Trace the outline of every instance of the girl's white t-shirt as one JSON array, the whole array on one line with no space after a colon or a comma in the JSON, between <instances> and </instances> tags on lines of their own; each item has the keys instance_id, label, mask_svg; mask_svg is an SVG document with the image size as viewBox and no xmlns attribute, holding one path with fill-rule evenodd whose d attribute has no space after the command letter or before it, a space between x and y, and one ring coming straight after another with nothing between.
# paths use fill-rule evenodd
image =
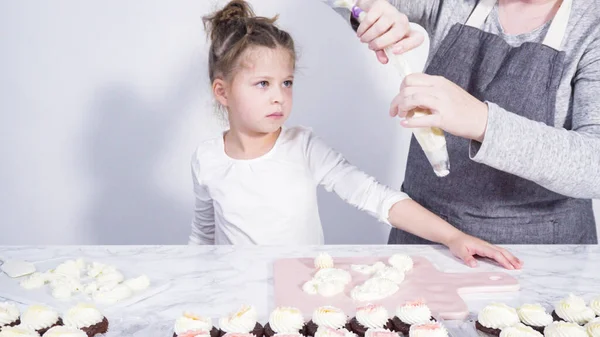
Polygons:
<instances>
[{"instance_id":1,"label":"girl's white t-shirt","mask_svg":"<svg viewBox=\"0 0 600 337\"><path fill-rule=\"evenodd\" d=\"M350 204L376 217L380 221L389 225L388 218L390 208L397 202L409 198L405 193L384 186L346 161L343 156L328 146L309 129L304 127L283 128L272 150L261 157L249 160L239 160L229 157L224 150L223 136L200 143L192 159L192 170L195 198L195 211L190 238L190 244L318 245L324 242L317 201L317 187L322 184L327 191L333 191ZM339 229L343 231L343 224L339 224Z\"/></svg>"}]
</instances>

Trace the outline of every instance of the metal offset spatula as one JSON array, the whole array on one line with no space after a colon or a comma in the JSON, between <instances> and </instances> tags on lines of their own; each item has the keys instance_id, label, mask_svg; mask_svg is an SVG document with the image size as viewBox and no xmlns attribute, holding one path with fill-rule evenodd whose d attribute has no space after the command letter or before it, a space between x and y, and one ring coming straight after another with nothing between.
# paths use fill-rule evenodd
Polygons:
<instances>
[{"instance_id":1,"label":"metal offset spatula","mask_svg":"<svg viewBox=\"0 0 600 337\"><path fill-rule=\"evenodd\" d=\"M0 256L0 263L2 263L0 269L10 277L15 278L24 276L32 274L36 271L34 264L26 261L14 259L8 259L4 257Z\"/></svg>"}]
</instances>

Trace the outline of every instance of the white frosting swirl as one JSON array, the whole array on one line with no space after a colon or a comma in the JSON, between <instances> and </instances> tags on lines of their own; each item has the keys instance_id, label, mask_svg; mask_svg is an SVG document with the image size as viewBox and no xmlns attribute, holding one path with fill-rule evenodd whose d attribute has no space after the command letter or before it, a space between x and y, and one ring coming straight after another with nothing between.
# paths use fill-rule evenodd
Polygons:
<instances>
[{"instance_id":1,"label":"white frosting swirl","mask_svg":"<svg viewBox=\"0 0 600 337\"><path fill-rule=\"evenodd\" d=\"M87 337L87 334L83 331L79 329L70 327L62 326L57 326L50 329L45 333L44 333L43 337Z\"/></svg>"},{"instance_id":2,"label":"white frosting swirl","mask_svg":"<svg viewBox=\"0 0 600 337\"><path fill-rule=\"evenodd\" d=\"M74 328L79 329L92 326L99 323L103 321L104 316L94 305L90 304L81 303L76 306L68 310L63 319L65 326Z\"/></svg>"},{"instance_id":3,"label":"white frosting swirl","mask_svg":"<svg viewBox=\"0 0 600 337\"><path fill-rule=\"evenodd\" d=\"M93 294L93 298L95 302L106 304L113 304L123 300L131 296L132 292L130 288L126 286L121 284L111 290L107 291L100 291Z\"/></svg>"},{"instance_id":4,"label":"white frosting swirl","mask_svg":"<svg viewBox=\"0 0 600 337\"><path fill-rule=\"evenodd\" d=\"M339 281L325 281L318 284L318 293L322 296L326 297L330 297L334 296L343 292L345 287L345 284Z\"/></svg>"},{"instance_id":5,"label":"white frosting swirl","mask_svg":"<svg viewBox=\"0 0 600 337\"><path fill-rule=\"evenodd\" d=\"M330 268L327 268L317 271L314 276L313 279L320 282L331 281L336 281L341 282L345 285L351 282L352 279L350 274L346 271L342 269Z\"/></svg>"},{"instance_id":6,"label":"white frosting swirl","mask_svg":"<svg viewBox=\"0 0 600 337\"><path fill-rule=\"evenodd\" d=\"M399 284L403 282L405 278L405 276L404 272L403 272L398 269L394 267L385 267L375 273L374 277L381 278L389 279L391 281L397 284Z\"/></svg>"},{"instance_id":7,"label":"white frosting swirl","mask_svg":"<svg viewBox=\"0 0 600 337\"><path fill-rule=\"evenodd\" d=\"M333 259L329 254L325 253L321 253L315 258L314 262L315 268L320 269L332 268L334 267L334 263Z\"/></svg>"},{"instance_id":8,"label":"white frosting swirl","mask_svg":"<svg viewBox=\"0 0 600 337\"><path fill-rule=\"evenodd\" d=\"M535 327L544 327L550 324L553 320L552 315L548 314L543 306L539 304L525 304L517 308L517 312L521 321L527 325Z\"/></svg>"},{"instance_id":9,"label":"white frosting swirl","mask_svg":"<svg viewBox=\"0 0 600 337\"><path fill-rule=\"evenodd\" d=\"M541 333L537 331L532 328L521 323L517 323L519 324L509 327L507 327L501 330L500 337L544 337Z\"/></svg>"},{"instance_id":10,"label":"white frosting swirl","mask_svg":"<svg viewBox=\"0 0 600 337\"><path fill-rule=\"evenodd\" d=\"M3 327L0 332L0 337L41 337L38 333L31 329L27 328L23 326L18 326L16 327Z\"/></svg>"},{"instance_id":11,"label":"white frosting swirl","mask_svg":"<svg viewBox=\"0 0 600 337\"><path fill-rule=\"evenodd\" d=\"M175 334L180 335L187 332L192 331L208 331L212 330L213 326L211 318L199 316L189 312L185 312L182 317L178 318L175 323L174 330Z\"/></svg>"},{"instance_id":12,"label":"white frosting swirl","mask_svg":"<svg viewBox=\"0 0 600 337\"><path fill-rule=\"evenodd\" d=\"M54 310L45 306L41 305L31 305L24 311L21 317L21 323L25 326L36 331L51 327L58 322L59 318L59 314Z\"/></svg>"},{"instance_id":13,"label":"white frosting swirl","mask_svg":"<svg viewBox=\"0 0 600 337\"><path fill-rule=\"evenodd\" d=\"M356 312L356 319L360 325L369 329L383 329L389 320L389 316L387 311L383 306L369 304L365 306L358 308Z\"/></svg>"},{"instance_id":14,"label":"white frosting swirl","mask_svg":"<svg viewBox=\"0 0 600 337\"><path fill-rule=\"evenodd\" d=\"M587 307L584 300L580 297L571 294L566 298L562 299L555 307L555 311L557 315L565 321L572 322L582 325L592 320L595 316L594 312L591 308Z\"/></svg>"},{"instance_id":15,"label":"white frosting swirl","mask_svg":"<svg viewBox=\"0 0 600 337\"><path fill-rule=\"evenodd\" d=\"M66 300L70 298L71 298L72 294L71 288L67 285L66 284L62 284L54 287L52 291L52 296L57 299L62 300Z\"/></svg>"},{"instance_id":16,"label":"white frosting swirl","mask_svg":"<svg viewBox=\"0 0 600 337\"><path fill-rule=\"evenodd\" d=\"M108 272L103 272L96 278L98 283L100 284L111 283L119 283L123 281L124 279L124 275L120 272L116 270L112 270Z\"/></svg>"},{"instance_id":17,"label":"white frosting swirl","mask_svg":"<svg viewBox=\"0 0 600 337\"><path fill-rule=\"evenodd\" d=\"M600 318L596 318L586 324L585 328L587 332L590 337L600 337Z\"/></svg>"},{"instance_id":18,"label":"white frosting swirl","mask_svg":"<svg viewBox=\"0 0 600 337\"><path fill-rule=\"evenodd\" d=\"M276 333L299 333L304 325L304 319L302 314L297 308L287 307L277 307L271 314L269 320L269 324L272 330Z\"/></svg>"},{"instance_id":19,"label":"white frosting swirl","mask_svg":"<svg viewBox=\"0 0 600 337\"><path fill-rule=\"evenodd\" d=\"M428 323L432 316L432 314L429 308L424 302L420 301L413 302L409 302L404 305L398 307L396 311L396 316L403 322L409 325L419 324L424 323Z\"/></svg>"},{"instance_id":20,"label":"white frosting swirl","mask_svg":"<svg viewBox=\"0 0 600 337\"><path fill-rule=\"evenodd\" d=\"M379 261L372 265L351 265L352 270L362 274L369 275L373 274L380 270L384 269L386 267L384 263L383 263Z\"/></svg>"},{"instance_id":21,"label":"white frosting swirl","mask_svg":"<svg viewBox=\"0 0 600 337\"><path fill-rule=\"evenodd\" d=\"M553 322L544 329L544 336L547 337L588 337L586 332L584 328L575 323L569 322Z\"/></svg>"},{"instance_id":22,"label":"white frosting swirl","mask_svg":"<svg viewBox=\"0 0 600 337\"><path fill-rule=\"evenodd\" d=\"M388 263L395 268L403 272L407 272L413 269L413 261L411 257L405 254L394 254L389 258Z\"/></svg>"},{"instance_id":23,"label":"white frosting swirl","mask_svg":"<svg viewBox=\"0 0 600 337\"><path fill-rule=\"evenodd\" d=\"M305 293L312 295L316 295L318 292L318 290L319 282L312 279L304 283L304 284L302 288Z\"/></svg>"},{"instance_id":24,"label":"white frosting swirl","mask_svg":"<svg viewBox=\"0 0 600 337\"><path fill-rule=\"evenodd\" d=\"M220 329L226 332L233 333L248 333L255 329L258 317L258 314L256 310L253 306L243 305L238 311L220 319L219 324Z\"/></svg>"},{"instance_id":25,"label":"white frosting swirl","mask_svg":"<svg viewBox=\"0 0 600 337\"><path fill-rule=\"evenodd\" d=\"M315 337L356 337L356 334L353 333L349 331L344 328L339 329L335 329L328 327L323 326L318 328L315 334Z\"/></svg>"},{"instance_id":26,"label":"white frosting swirl","mask_svg":"<svg viewBox=\"0 0 600 337\"><path fill-rule=\"evenodd\" d=\"M596 316L600 316L600 296L598 296L590 301L589 307L593 310L596 315Z\"/></svg>"},{"instance_id":27,"label":"white frosting swirl","mask_svg":"<svg viewBox=\"0 0 600 337\"><path fill-rule=\"evenodd\" d=\"M313 312L312 319L313 322L320 327L327 327L333 329L339 329L344 327L347 322L347 317L345 313L340 309L335 307L329 306L325 306L318 308Z\"/></svg>"},{"instance_id":28,"label":"white frosting swirl","mask_svg":"<svg viewBox=\"0 0 600 337\"><path fill-rule=\"evenodd\" d=\"M379 329L368 329L365 333L365 337L397 337L400 335L397 333L386 329L382 329L378 328Z\"/></svg>"},{"instance_id":29,"label":"white frosting swirl","mask_svg":"<svg viewBox=\"0 0 600 337\"><path fill-rule=\"evenodd\" d=\"M492 303L480 311L478 315L478 320L480 324L488 328L497 329L502 329L516 324L520 322L519 317L515 309L506 305L502 303Z\"/></svg>"},{"instance_id":30,"label":"white frosting swirl","mask_svg":"<svg viewBox=\"0 0 600 337\"><path fill-rule=\"evenodd\" d=\"M47 280L47 279L44 273L36 272L20 282L21 287L25 289L36 289L40 288L44 286Z\"/></svg>"},{"instance_id":31,"label":"white frosting swirl","mask_svg":"<svg viewBox=\"0 0 600 337\"><path fill-rule=\"evenodd\" d=\"M89 277L95 278L101 274L104 270L110 266L97 262L92 262L87 268L87 273Z\"/></svg>"},{"instance_id":32,"label":"white frosting swirl","mask_svg":"<svg viewBox=\"0 0 600 337\"><path fill-rule=\"evenodd\" d=\"M135 292L143 291L143 290L147 289L150 285L150 280L146 275L142 275L138 277L127 280L123 283Z\"/></svg>"},{"instance_id":33,"label":"white frosting swirl","mask_svg":"<svg viewBox=\"0 0 600 337\"><path fill-rule=\"evenodd\" d=\"M0 327L14 323L19 319L20 313L19 309L14 303L8 302L0 302Z\"/></svg>"},{"instance_id":34,"label":"white frosting swirl","mask_svg":"<svg viewBox=\"0 0 600 337\"><path fill-rule=\"evenodd\" d=\"M448 337L448 332L444 326L439 323L435 322L428 322L419 324L411 325L409 332L409 337Z\"/></svg>"},{"instance_id":35,"label":"white frosting swirl","mask_svg":"<svg viewBox=\"0 0 600 337\"><path fill-rule=\"evenodd\" d=\"M368 279L364 284L356 286L351 292L350 294L353 299L357 301L364 302L374 301L382 299L390 296L397 292L399 288L397 284L387 279L377 278Z\"/></svg>"}]
</instances>

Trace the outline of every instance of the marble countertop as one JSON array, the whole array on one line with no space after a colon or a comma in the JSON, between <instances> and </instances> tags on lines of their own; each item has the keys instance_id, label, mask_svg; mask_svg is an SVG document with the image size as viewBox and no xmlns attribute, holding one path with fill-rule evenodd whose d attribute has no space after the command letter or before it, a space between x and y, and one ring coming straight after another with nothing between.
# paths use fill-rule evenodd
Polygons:
<instances>
[{"instance_id":1,"label":"marble countertop","mask_svg":"<svg viewBox=\"0 0 600 337\"><path fill-rule=\"evenodd\" d=\"M264 246L260 247L210 246L199 247L183 246L77 246L55 247L0 247L0 256L40 263L51 262L57 259L74 259L78 258L118 265L122 271L133 275L147 274L154 283L168 283L169 287L156 295L125 307L107 309L105 313L111 323L111 336L126 335L163 336L172 326L173 322L185 309L211 317L215 320L245 304L255 305L259 313L261 322L267 322L269 313L274 309L272 266L274 259L291 257L314 257L320 252L327 252L334 257L388 255L399 253L424 256L441 270L447 272L504 271L516 277L520 281L521 291L510 293L475 294L463 296L471 313L468 319L473 319L481 308L493 301L500 301L515 307L525 303L540 303L548 308L571 292L588 300L600 294L600 246L505 246L525 262L524 269L517 271L504 270L493 262L481 261L479 267L471 269L452 256L447 249L437 246L312 246L292 247ZM465 336L458 330L469 324L469 320L463 322L447 322L454 336ZM0 275L0 289L15 281L4 275ZM10 294L0 295L0 301L11 300Z\"/></svg>"}]
</instances>

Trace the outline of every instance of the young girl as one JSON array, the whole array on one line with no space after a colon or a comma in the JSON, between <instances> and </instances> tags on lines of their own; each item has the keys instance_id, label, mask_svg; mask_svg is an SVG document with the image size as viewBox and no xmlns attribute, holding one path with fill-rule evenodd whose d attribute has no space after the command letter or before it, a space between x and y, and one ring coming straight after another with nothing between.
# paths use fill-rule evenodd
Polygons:
<instances>
[{"instance_id":1,"label":"young girl","mask_svg":"<svg viewBox=\"0 0 600 337\"><path fill-rule=\"evenodd\" d=\"M471 266L477 265L472 255L491 257L508 269L521 268L521 262L507 251L461 232L412 200L405 194L382 185L350 164L338 153L304 127L286 128L284 124L292 108L292 91L296 57L294 43L290 35L274 25L276 18L255 17L247 2L235 0L228 3L223 9L203 19L211 40L209 60L209 74L213 93L217 101L227 112L230 128L221 137L203 142L193 156L192 164L195 198L195 213L190 240L190 244L323 244L323 234L317 207L317 186L322 185L329 191L333 191L350 204L372 215L387 224L449 247L451 251Z\"/></svg>"}]
</instances>

